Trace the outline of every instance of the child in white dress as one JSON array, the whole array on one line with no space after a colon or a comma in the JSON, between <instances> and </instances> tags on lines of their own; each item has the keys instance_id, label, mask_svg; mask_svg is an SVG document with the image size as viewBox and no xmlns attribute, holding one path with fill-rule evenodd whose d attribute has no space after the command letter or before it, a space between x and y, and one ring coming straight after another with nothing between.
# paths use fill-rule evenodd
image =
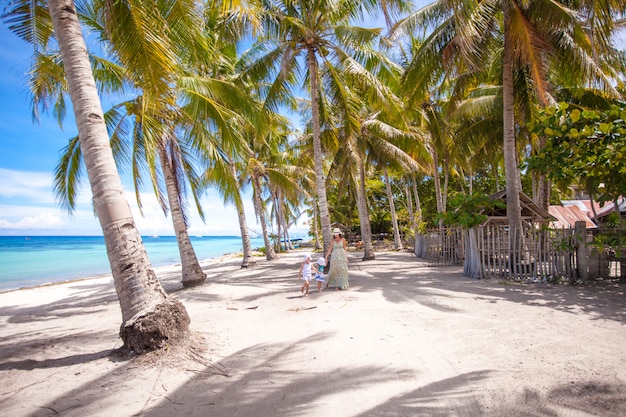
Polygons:
<instances>
[{"instance_id":1,"label":"child in white dress","mask_svg":"<svg viewBox=\"0 0 626 417\"><path fill-rule=\"evenodd\" d=\"M304 260L300 268L298 273L298 277L302 279L304 282L301 288L301 292L304 296L308 296L309 287L312 269L311 261L311 257L308 253L304 255Z\"/></svg>"}]
</instances>

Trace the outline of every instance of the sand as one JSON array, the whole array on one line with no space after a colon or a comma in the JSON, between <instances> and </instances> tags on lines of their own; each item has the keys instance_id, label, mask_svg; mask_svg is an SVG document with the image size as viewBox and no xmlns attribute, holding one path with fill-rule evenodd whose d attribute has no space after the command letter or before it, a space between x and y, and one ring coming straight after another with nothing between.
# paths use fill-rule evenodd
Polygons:
<instances>
[{"instance_id":1,"label":"sand","mask_svg":"<svg viewBox=\"0 0 626 417\"><path fill-rule=\"evenodd\" d=\"M406 252L379 252L375 261L361 262L357 252L349 253L350 290L316 292L314 283L309 297L302 297L297 273L303 252L293 251L270 263L259 257L257 268L239 269L241 259L230 256L202 263L209 280L201 287L182 290L177 266L156 269L165 289L185 305L191 317L192 343L186 351L173 347L154 355L137 357L112 354L122 344L118 336L121 314L110 276L0 294L0 416L210 416L214 417L303 416L345 417L350 416L626 416L626 299L623 285L608 281L589 286L564 286L469 279L462 276L460 267L434 267Z\"/></svg>"}]
</instances>

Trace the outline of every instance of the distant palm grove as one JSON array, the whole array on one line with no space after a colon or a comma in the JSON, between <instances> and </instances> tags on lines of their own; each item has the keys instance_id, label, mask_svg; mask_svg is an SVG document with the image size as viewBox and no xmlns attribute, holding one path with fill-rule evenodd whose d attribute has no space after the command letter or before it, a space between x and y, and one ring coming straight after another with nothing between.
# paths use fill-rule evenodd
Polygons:
<instances>
[{"instance_id":1,"label":"distant palm grove","mask_svg":"<svg viewBox=\"0 0 626 417\"><path fill-rule=\"evenodd\" d=\"M506 189L507 218L510 228L522 227L520 191L545 208L574 185L604 201L626 193L623 179L608 193L600 187L616 172L626 174L625 52L618 48L619 30L625 23L626 3L622 0L591 1L537 0L381 1L323 0L277 1L15 0L4 3L3 22L14 34L34 47L28 82L36 115L46 111L62 122L71 103L79 134L69 140L55 171L55 193L62 206L72 211L81 179L86 173L93 195L94 207L104 234L123 319L120 334L126 346L141 354L185 334L190 323L184 306L164 292L152 270L123 193L119 172L133 176L138 201L143 186L152 188L165 213L170 215L180 248L183 286L201 285L206 280L187 234L187 214L190 209L211 217L198 202L207 188L215 188L238 213L244 254L242 268L254 265L243 198L251 194L265 242L265 258L274 259L294 222L306 211L316 243L326 252L335 224L362 240L364 260L374 258L373 236L392 236L397 250L424 228L441 225L448 211L461 210L471 196L485 196ZM578 141L593 136L593 124L611 124L616 170L586 175L587 171L563 172L565 160L553 156L563 143L553 109L598 114L573 137ZM579 161L596 151L568 142L565 155ZM100 97L113 104L103 110Z\"/></svg>"}]
</instances>

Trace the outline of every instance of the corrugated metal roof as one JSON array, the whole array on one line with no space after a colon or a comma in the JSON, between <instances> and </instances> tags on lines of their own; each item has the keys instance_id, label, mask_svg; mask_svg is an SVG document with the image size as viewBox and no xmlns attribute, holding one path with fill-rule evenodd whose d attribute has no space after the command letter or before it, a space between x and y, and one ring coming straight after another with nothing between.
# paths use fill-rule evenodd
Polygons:
<instances>
[{"instance_id":1,"label":"corrugated metal roof","mask_svg":"<svg viewBox=\"0 0 626 417\"><path fill-rule=\"evenodd\" d=\"M551 205L549 208L549 213L557 219L550 223L551 227L556 228L574 228L577 221L585 221L587 229L596 229L597 227L593 221L576 205L562 206Z\"/></svg>"},{"instance_id":2,"label":"corrugated metal roof","mask_svg":"<svg viewBox=\"0 0 626 417\"><path fill-rule=\"evenodd\" d=\"M597 217L600 218L605 216L616 210L615 209L615 202L607 202L597 213ZM618 205L617 207L619 212L622 213L626 212L626 199L623 197L619 197L617 200Z\"/></svg>"}]
</instances>

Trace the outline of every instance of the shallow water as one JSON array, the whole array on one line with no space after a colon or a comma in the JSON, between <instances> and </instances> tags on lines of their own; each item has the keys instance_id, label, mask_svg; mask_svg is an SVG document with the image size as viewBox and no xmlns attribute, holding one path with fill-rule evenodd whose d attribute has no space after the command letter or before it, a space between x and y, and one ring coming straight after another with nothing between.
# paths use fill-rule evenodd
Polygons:
<instances>
[{"instance_id":1,"label":"shallow water","mask_svg":"<svg viewBox=\"0 0 626 417\"><path fill-rule=\"evenodd\" d=\"M35 286L43 284L111 273L103 236L0 236L0 291ZM202 237L190 237L199 260L203 260L217 257L242 250L241 238L237 236L206 236ZM154 267L181 263L175 236L151 237L142 237L145 248ZM252 238L252 248L264 247L263 238Z\"/></svg>"}]
</instances>

